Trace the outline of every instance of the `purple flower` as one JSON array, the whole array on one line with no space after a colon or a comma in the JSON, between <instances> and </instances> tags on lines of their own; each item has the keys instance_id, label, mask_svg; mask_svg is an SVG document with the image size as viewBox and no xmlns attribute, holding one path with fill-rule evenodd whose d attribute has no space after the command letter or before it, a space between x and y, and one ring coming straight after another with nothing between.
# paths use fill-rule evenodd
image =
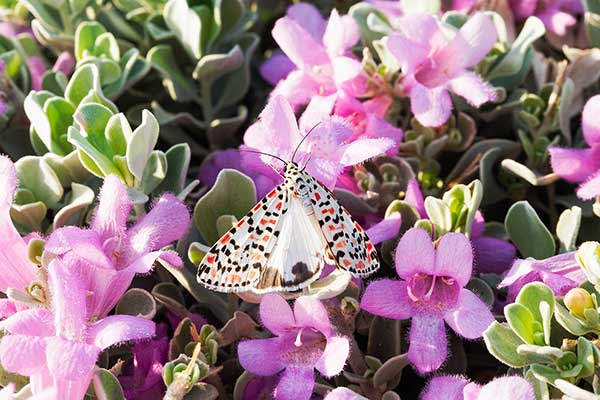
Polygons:
<instances>
[{"instance_id":1,"label":"purple flower","mask_svg":"<svg viewBox=\"0 0 600 400\"><path fill-rule=\"evenodd\" d=\"M494 273L499 274L507 270L515 259L516 253L516 248L512 244L498 238L484 236L485 221L483 216L478 209L475 215L470 234L471 239L474 252L474 266L479 273ZM416 208L421 218L428 219L429 217L425 209L423 196L417 180L413 178L408 183L405 196L405 201Z\"/></svg>"},{"instance_id":2,"label":"purple flower","mask_svg":"<svg viewBox=\"0 0 600 400\"><path fill-rule=\"evenodd\" d=\"M575 251L561 254L542 260L536 260L532 258L522 259L515 260L511 268L499 285L499 288L505 287L509 288L508 296L509 300L515 299L521 288L528 283L536 281L543 282L552 289L556 296L563 296L571 289L578 286L587 279L583 270L579 265L575 256Z\"/></svg>"},{"instance_id":3,"label":"purple flower","mask_svg":"<svg viewBox=\"0 0 600 400\"><path fill-rule=\"evenodd\" d=\"M255 185L258 198L262 198L282 180L278 177L275 179L269 176L256 171L247 166L248 160L252 160L256 164L262 164L259 159L258 155L252 154L246 154L242 155L240 151L236 149L227 149L213 152L210 156L205 159L200 168L199 179L203 185L209 187L213 186L220 171L227 168L237 170L243 173L252 179Z\"/></svg>"},{"instance_id":4,"label":"purple flower","mask_svg":"<svg viewBox=\"0 0 600 400\"><path fill-rule=\"evenodd\" d=\"M274 395L277 400L310 400L315 381L314 372L315 368L326 377L331 377L341 373L349 353L349 340L336 335L331 324L325 307L316 298L305 296L296 299L293 311L282 297L276 294L264 295L260 304L260 315L263 325L277 337L266 339L247 340L240 343L238 349L239 361L244 368L253 374L263 376L270 376L282 372L280 380L275 389Z\"/></svg>"},{"instance_id":5,"label":"purple flower","mask_svg":"<svg viewBox=\"0 0 600 400\"><path fill-rule=\"evenodd\" d=\"M498 378L483 386L470 382L465 378L461 376L456 376L445 375L432 378L421 396L421 400L436 400L440 399L440 393L444 393L444 400L495 400L499 399L522 400L535 400L535 395L533 389L527 380L523 378L515 376L507 376Z\"/></svg>"},{"instance_id":6,"label":"purple flower","mask_svg":"<svg viewBox=\"0 0 600 400\"><path fill-rule=\"evenodd\" d=\"M298 150L294 161L306 164L306 170L322 183L330 188L334 186L338 176L345 168L362 162L370 158L386 152L394 146L395 142L388 138L360 138L352 141L353 129L340 118L330 117L323 120L314 128ZM244 144L250 148L275 155L287 161L292 159L292 154L307 132L302 132L299 128L291 105L281 96L275 96L270 100L261 114L258 121L248 128L244 136ZM273 164L273 158L266 156L257 157L253 154L243 154L248 166L275 178L277 176L267 165Z\"/></svg>"},{"instance_id":7,"label":"purple flower","mask_svg":"<svg viewBox=\"0 0 600 400\"><path fill-rule=\"evenodd\" d=\"M553 147L549 148L552 168L554 172L564 179L571 182L581 183L577 191L578 197L586 200L591 199L600 195L600 119L598 116L600 113L600 95L596 95L588 100L583 110L582 117L582 128L585 141L591 147L586 149L576 149Z\"/></svg>"},{"instance_id":8,"label":"purple flower","mask_svg":"<svg viewBox=\"0 0 600 400\"><path fill-rule=\"evenodd\" d=\"M159 250L172 242L181 238L188 228L190 217L186 206L172 194L164 194L155 202L154 207L133 226L128 229L127 222L132 204L125 186L115 175L109 175L105 179L99 198L100 198L90 229L85 229L71 226L58 229L52 233L45 245L45 251L67 259L74 258L83 262L90 267L84 269L84 279L91 294L87 299L90 315L100 319L112 309L129 286L136 273L148 273L156 260L160 258L175 266L181 266L182 262L176 252Z\"/></svg>"},{"instance_id":9,"label":"purple flower","mask_svg":"<svg viewBox=\"0 0 600 400\"><path fill-rule=\"evenodd\" d=\"M494 319L487 307L475 294L464 288L471 276L473 259L473 255L470 242L463 234L449 233L443 236L435 248L428 233L424 229L412 228L403 235L396 250L396 271L402 280L397 281L388 279L373 282L367 288L361 302L361 308L375 315L401 320L412 318L409 342L408 358L418 371L423 374L438 369L447 357L447 342L444 321L458 334L468 339L478 338Z\"/></svg>"},{"instance_id":10,"label":"purple flower","mask_svg":"<svg viewBox=\"0 0 600 400\"><path fill-rule=\"evenodd\" d=\"M324 400L367 400L367 398L362 396L351 390L345 387L339 387L329 392L325 397Z\"/></svg>"},{"instance_id":11,"label":"purple flower","mask_svg":"<svg viewBox=\"0 0 600 400\"><path fill-rule=\"evenodd\" d=\"M278 55L268 60L261 68L261 72L266 80L273 83L283 76L272 93L273 96L282 95L295 107L308 103L314 95L330 95L341 89L353 94L360 94L366 90L366 80L361 62L351 55L350 48L360 40L360 29L350 16L340 16L334 8L327 23L322 17L315 6L305 3L298 3L288 8L286 16L277 21L272 32L273 37L285 55Z\"/></svg>"},{"instance_id":12,"label":"purple flower","mask_svg":"<svg viewBox=\"0 0 600 400\"><path fill-rule=\"evenodd\" d=\"M126 341L149 338L155 334L155 326L153 322L142 318L124 315L109 316L99 320L91 319L86 309L86 298L88 293L86 286L85 268L78 262L64 263L59 259L54 259L48 267L48 283L50 294L50 309L42 308L34 308L19 312L0 323L0 327L11 334L3 337L0 343L0 362L6 370L30 377L31 388L34 394L41 392L49 387L53 387L57 394L56 398L68 400L79 400L83 398L91 380L95 363L100 352L113 345Z\"/></svg>"},{"instance_id":13,"label":"purple flower","mask_svg":"<svg viewBox=\"0 0 600 400\"><path fill-rule=\"evenodd\" d=\"M581 1L577 0L510 0L509 4L517 20L521 21L531 16L537 16L542 20L548 30L560 36L565 35L568 28L577 23L577 19L575 15L583 13L583 9Z\"/></svg>"},{"instance_id":14,"label":"purple flower","mask_svg":"<svg viewBox=\"0 0 600 400\"><path fill-rule=\"evenodd\" d=\"M0 262L3 269L0 275L0 291L5 293L9 287L21 291L25 291L29 284L36 279L36 274L38 267L31 262L28 256L28 250L26 241L20 236L12 222L10 215L10 210L17 187L18 183L17 173L14 165L8 157L0 156ZM16 311L16 307L10 300L0 299L0 316L5 316L11 311Z\"/></svg>"},{"instance_id":15,"label":"purple flower","mask_svg":"<svg viewBox=\"0 0 600 400\"><path fill-rule=\"evenodd\" d=\"M123 388L125 396L128 400L161 398L164 394L165 388L162 377L162 372L163 366L168 360L168 355L169 339L167 335L167 327L165 324L157 325L157 337L148 342L139 342L134 345L133 350L133 360L124 366L123 371L125 373L119 376L119 381Z\"/></svg>"},{"instance_id":16,"label":"purple flower","mask_svg":"<svg viewBox=\"0 0 600 400\"><path fill-rule=\"evenodd\" d=\"M387 46L392 55L398 60L403 74L401 83L411 98L411 109L420 123L426 126L440 126L448 120L452 109L450 91L464 98L473 105L477 107L496 98L493 88L474 73L467 70L480 62L495 44L497 35L494 25L489 17L481 13L476 13L458 30L449 35L449 30L441 28L437 20L432 15L411 15L403 18L399 27L401 31L390 35L387 39Z\"/></svg>"}]
</instances>

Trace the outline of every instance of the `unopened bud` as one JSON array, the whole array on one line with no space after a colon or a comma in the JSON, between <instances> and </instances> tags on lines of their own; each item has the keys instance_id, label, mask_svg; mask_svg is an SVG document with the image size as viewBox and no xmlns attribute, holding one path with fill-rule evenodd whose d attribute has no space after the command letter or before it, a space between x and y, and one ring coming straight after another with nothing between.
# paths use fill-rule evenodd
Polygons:
<instances>
[{"instance_id":1,"label":"unopened bud","mask_svg":"<svg viewBox=\"0 0 600 400\"><path fill-rule=\"evenodd\" d=\"M592 296L583 288L573 288L566 294L564 298L564 302L567 308L575 315L581 318L584 318L584 310L594 307Z\"/></svg>"}]
</instances>

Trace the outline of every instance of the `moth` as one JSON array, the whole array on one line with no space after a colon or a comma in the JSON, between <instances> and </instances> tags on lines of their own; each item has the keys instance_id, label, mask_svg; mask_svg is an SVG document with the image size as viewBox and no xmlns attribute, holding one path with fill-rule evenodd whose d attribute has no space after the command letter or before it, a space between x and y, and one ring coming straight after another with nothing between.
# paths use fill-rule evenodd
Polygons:
<instances>
[{"instance_id":1,"label":"moth","mask_svg":"<svg viewBox=\"0 0 600 400\"><path fill-rule=\"evenodd\" d=\"M293 161L288 162L276 156L268 154L286 164L283 174L284 182L272 190L212 246L199 265L197 277L199 283L212 290L222 292L233 292L252 291L256 293L265 293L277 291L295 291L303 289L320 277L325 261L363 278L380 268L377 252L364 230L351 216L328 189Z\"/></svg>"}]
</instances>

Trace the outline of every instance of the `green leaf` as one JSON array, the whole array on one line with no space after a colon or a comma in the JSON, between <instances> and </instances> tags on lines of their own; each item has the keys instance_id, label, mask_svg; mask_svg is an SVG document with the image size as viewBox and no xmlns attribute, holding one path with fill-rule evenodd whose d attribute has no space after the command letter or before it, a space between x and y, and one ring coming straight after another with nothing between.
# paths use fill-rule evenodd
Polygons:
<instances>
[{"instance_id":1,"label":"green leaf","mask_svg":"<svg viewBox=\"0 0 600 400\"><path fill-rule=\"evenodd\" d=\"M159 132L159 125L153 114L147 110L142 110L142 123L135 129L127 146L126 157L129 170L140 182L143 178L143 173L149 158L158 140Z\"/></svg>"},{"instance_id":2,"label":"green leaf","mask_svg":"<svg viewBox=\"0 0 600 400\"><path fill-rule=\"evenodd\" d=\"M106 33L106 29L100 23L93 21L87 21L79 24L75 34L75 56L77 61L82 60L86 51L90 53L94 54L94 51L96 40L102 34Z\"/></svg>"},{"instance_id":3,"label":"green leaf","mask_svg":"<svg viewBox=\"0 0 600 400\"><path fill-rule=\"evenodd\" d=\"M256 202L256 190L253 181L245 175L235 170L229 169L223 169L219 174L213 187L203 197L198 200L194 209L194 223L207 243L211 245L217 241L220 236L217 230L217 219L223 215L234 215L239 221L253 207Z\"/></svg>"},{"instance_id":4,"label":"green leaf","mask_svg":"<svg viewBox=\"0 0 600 400\"><path fill-rule=\"evenodd\" d=\"M108 370L96 367L94 373L92 380L92 384L95 396L99 400L125 400L123 390L117 378Z\"/></svg>"},{"instance_id":5,"label":"green leaf","mask_svg":"<svg viewBox=\"0 0 600 400\"><path fill-rule=\"evenodd\" d=\"M25 156L15 162L15 166L19 179L19 187L30 190L34 195L36 200L42 201L48 208L52 208L56 206L62 197L64 192L60 181L52 169L43 158L34 156Z\"/></svg>"},{"instance_id":6,"label":"green leaf","mask_svg":"<svg viewBox=\"0 0 600 400\"><path fill-rule=\"evenodd\" d=\"M154 191L159 184L163 181L167 173L167 160L165 154L161 151L155 149L150 155L145 166L141 183L140 188L143 193L148 194Z\"/></svg>"},{"instance_id":7,"label":"green leaf","mask_svg":"<svg viewBox=\"0 0 600 400\"><path fill-rule=\"evenodd\" d=\"M199 14L188 6L187 0L169 0L165 6L163 12L163 16L166 24L175 35L192 58L199 59L202 55L202 47L203 41L208 33Z\"/></svg>"},{"instance_id":8,"label":"green leaf","mask_svg":"<svg viewBox=\"0 0 600 400\"><path fill-rule=\"evenodd\" d=\"M140 288L131 288L120 299L115 308L115 314L138 316L150 320L156 315L157 307L155 299L148 291Z\"/></svg>"},{"instance_id":9,"label":"green leaf","mask_svg":"<svg viewBox=\"0 0 600 400\"><path fill-rule=\"evenodd\" d=\"M193 73L194 80L202 81L202 84L209 84L220 77L229 73L237 69L243 65L244 61L244 55L238 44L236 45L227 53L223 54L211 54L203 56L197 63Z\"/></svg>"},{"instance_id":10,"label":"green leaf","mask_svg":"<svg viewBox=\"0 0 600 400\"><path fill-rule=\"evenodd\" d=\"M106 124L104 132L107 142L113 153L122 156L126 155L127 143L130 141L133 134L128 121L123 113L119 113L110 117Z\"/></svg>"},{"instance_id":11,"label":"green leaf","mask_svg":"<svg viewBox=\"0 0 600 400\"><path fill-rule=\"evenodd\" d=\"M11 218L18 230L22 234L27 234L33 232L38 232L42 231L42 224L45 218L47 211L46 205L40 201L21 205L13 204L10 211Z\"/></svg>"},{"instance_id":12,"label":"green leaf","mask_svg":"<svg viewBox=\"0 0 600 400\"><path fill-rule=\"evenodd\" d=\"M533 257L539 260L551 257L555 254L555 244L553 236L544 225L535 211L527 201L520 201L513 204L507 213L505 220L505 224L507 232L513 242L517 247L523 257Z\"/></svg>"},{"instance_id":13,"label":"green leaf","mask_svg":"<svg viewBox=\"0 0 600 400\"><path fill-rule=\"evenodd\" d=\"M450 209L446 203L440 199L430 196L425 199L424 203L427 214L436 227L436 233L438 237L451 230L452 228L452 214Z\"/></svg>"},{"instance_id":14,"label":"green leaf","mask_svg":"<svg viewBox=\"0 0 600 400\"><path fill-rule=\"evenodd\" d=\"M517 352L517 348L524 343L510 328L495 321L483 332L483 337L488 350L492 355L504 363L514 368L520 368L528 365L526 358Z\"/></svg>"},{"instance_id":15,"label":"green leaf","mask_svg":"<svg viewBox=\"0 0 600 400\"><path fill-rule=\"evenodd\" d=\"M79 225L83 222L85 214L95 198L95 193L87 186L76 183L72 183L71 191L69 194L69 198L68 203L58 211L54 218L53 225L54 230L67 225Z\"/></svg>"},{"instance_id":16,"label":"green leaf","mask_svg":"<svg viewBox=\"0 0 600 400\"><path fill-rule=\"evenodd\" d=\"M508 305L503 309L508 323L512 329L525 343L532 344L537 344L535 338L536 330L534 326L535 320L533 315L528 308L520 304L513 303Z\"/></svg>"},{"instance_id":17,"label":"green leaf","mask_svg":"<svg viewBox=\"0 0 600 400\"><path fill-rule=\"evenodd\" d=\"M196 101L198 98L194 81L183 75L175 61L177 59L171 47L167 45L157 45L149 50L146 57L148 61L163 77L163 84L167 90L171 98L176 101L181 102Z\"/></svg>"},{"instance_id":18,"label":"green leaf","mask_svg":"<svg viewBox=\"0 0 600 400\"><path fill-rule=\"evenodd\" d=\"M184 188L187 175L191 158L191 151L189 145L186 143L180 143L169 148L165 154L167 162L167 173L164 179L155 190L156 195L163 192L169 192L177 194L181 192Z\"/></svg>"}]
</instances>

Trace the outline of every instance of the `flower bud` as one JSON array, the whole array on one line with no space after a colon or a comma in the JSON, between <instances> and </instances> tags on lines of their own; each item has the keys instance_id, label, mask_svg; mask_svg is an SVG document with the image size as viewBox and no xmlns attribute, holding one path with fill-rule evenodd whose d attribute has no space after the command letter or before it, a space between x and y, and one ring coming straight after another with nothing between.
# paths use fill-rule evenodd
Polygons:
<instances>
[{"instance_id":1,"label":"flower bud","mask_svg":"<svg viewBox=\"0 0 600 400\"><path fill-rule=\"evenodd\" d=\"M583 243L579 248L576 254L577 261L584 271L589 281L596 286L600 286L600 243L589 241Z\"/></svg>"},{"instance_id":2,"label":"flower bud","mask_svg":"<svg viewBox=\"0 0 600 400\"><path fill-rule=\"evenodd\" d=\"M581 318L584 318L584 310L590 308L594 307L592 296L583 288L573 288L566 294L564 298L564 302L567 308L575 315Z\"/></svg>"}]
</instances>

